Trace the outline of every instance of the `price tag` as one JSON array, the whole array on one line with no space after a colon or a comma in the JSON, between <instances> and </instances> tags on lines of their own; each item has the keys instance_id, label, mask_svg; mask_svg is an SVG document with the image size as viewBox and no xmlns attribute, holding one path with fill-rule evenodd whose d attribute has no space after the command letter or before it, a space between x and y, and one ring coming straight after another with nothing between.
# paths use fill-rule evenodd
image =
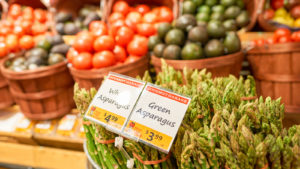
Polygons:
<instances>
[{"instance_id":1,"label":"price tag","mask_svg":"<svg viewBox=\"0 0 300 169\"><path fill-rule=\"evenodd\" d=\"M147 84L140 97L135 107L123 132L127 137L132 138L156 148L164 152L169 152L172 144L185 114L191 99L187 97L162 89L151 84Z\"/></svg>"},{"instance_id":2,"label":"price tag","mask_svg":"<svg viewBox=\"0 0 300 169\"><path fill-rule=\"evenodd\" d=\"M109 73L108 77L103 82L100 88L91 103L85 115L86 118L99 124L115 132L120 134L126 124L128 118L145 85L145 83L132 78L114 73Z\"/></svg>"}]
</instances>

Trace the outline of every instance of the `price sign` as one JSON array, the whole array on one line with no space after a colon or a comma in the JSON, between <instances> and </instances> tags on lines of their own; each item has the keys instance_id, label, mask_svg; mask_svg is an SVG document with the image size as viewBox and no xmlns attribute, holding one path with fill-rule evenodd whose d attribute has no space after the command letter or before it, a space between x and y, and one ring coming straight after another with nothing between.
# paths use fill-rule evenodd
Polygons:
<instances>
[{"instance_id":1,"label":"price sign","mask_svg":"<svg viewBox=\"0 0 300 169\"><path fill-rule=\"evenodd\" d=\"M115 132L120 134L125 126L128 118L145 85L145 83L132 78L114 73L109 73L106 79L102 84L100 88L91 103L85 115L86 118L97 123L106 127Z\"/></svg>"},{"instance_id":2,"label":"price sign","mask_svg":"<svg viewBox=\"0 0 300 169\"><path fill-rule=\"evenodd\" d=\"M184 116L190 102L190 98L162 89L151 84L147 84L140 97L135 107L123 132L127 137L136 139L151 146L159 149L165 152L169 152L172 144L179 128L182 120Z\"/></svg>"}]
</instances>

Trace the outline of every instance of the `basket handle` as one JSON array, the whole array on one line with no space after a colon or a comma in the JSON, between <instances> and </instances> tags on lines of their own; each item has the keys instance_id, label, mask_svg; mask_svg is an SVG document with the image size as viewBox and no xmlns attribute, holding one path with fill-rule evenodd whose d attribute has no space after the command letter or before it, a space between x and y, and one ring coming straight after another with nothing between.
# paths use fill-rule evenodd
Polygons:
<instances>
[{"instance_id":1,"label":"basket handle","mask_svg":"<svg viewBox=\"0 0 300 169\"><path fill-rule=\"evenodd\" d=\"M3 10L2 19L3 20L5 20L7 18L9 5L8 4L5 0L0 0L0 4L1 4Z\"/></svg>"},{"instance_id":2,"label":"basket handle","mask_svg":"<svg viewBox=\"0 0 300 169\"><path fill-rule=\"evenodd\" d=\"M258 1L257 7L257 11L256 11L258 15L262 14L262 13L264 9L265 0L256 0L257 3Z\"/></svg>"}]
</instances>

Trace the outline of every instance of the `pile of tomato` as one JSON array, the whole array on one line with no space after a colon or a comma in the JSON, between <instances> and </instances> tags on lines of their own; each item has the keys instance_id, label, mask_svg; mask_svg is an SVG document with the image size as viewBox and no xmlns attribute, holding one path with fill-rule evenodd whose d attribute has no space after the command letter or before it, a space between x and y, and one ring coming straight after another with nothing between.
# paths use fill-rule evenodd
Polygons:
<instances>
[{"instance_id":1,"label":"pile of tomato","mask_svg":"<svg viewBox=\"0 0 300 169\"><path fill-rule=\"evenodd\" d=\"M118 1L113 6L111 15L108 18L108 24L101 21L93 21L89 26L89 30L81 32L77 34L72 47L67 54L68 61L69 61L75 69L90 69L94 68L97 69L111 66L126 63L130 63L135 61L146 55L148 51L148 37L157 33L156 28L160 22L172 22L173 18L173 13L171 9L167 7L157 7L152 9L146 5L138 5L135 7L131 7L126 1Z\"/></svg>"},{"instance_id":2,"label":"pile of tomato","mask_svg":"<svg viewBox=\"0 0 300 169\"><path fill-rule=\"evenodd\" d=\"M42 35L43 37L48 30L48 25L50 14L46 10L40 9L34 9L31 7L23 7L18 4L14 4L10 6L6 20L0 20L0 57L4 57L11 52L17 52L22 49L30 49L34 46L35 42L39 40Z\"/></svg>"},{"instance_id":3,"label":"pile of tomato","mask_svg":"<svg viewBox=\"0 0 300 169\"><path fill-rule=\"evenodd\" d=\"M266 44L273 44L295 42L300 42L300 31L294 32L293 33L288 29L284 28L280 28L275 31L273 36L267 39L262 39L264 38L254 40L253 43L256 46L264 46Z\"/></svg>"}]
</instances>

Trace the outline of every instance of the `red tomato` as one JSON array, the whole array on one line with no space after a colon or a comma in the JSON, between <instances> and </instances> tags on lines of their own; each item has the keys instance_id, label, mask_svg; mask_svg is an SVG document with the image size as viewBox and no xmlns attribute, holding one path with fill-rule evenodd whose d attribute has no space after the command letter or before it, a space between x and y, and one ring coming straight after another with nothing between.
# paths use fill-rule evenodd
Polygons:
<instances>
[{"instance_id":1,"label":"red tomato","mask_svg":"<svg viewBox=\"0 0 300 169\"><path fill-rule=\"evenodd\" d=\"M39 22L44 23L47 19L47 14L45 10L40 9L36 9L34 10L34 14L35 20L37 20Z\"/></svg>"},{"instance_id":2,"label":"red tomato","mask_svg":"<svg viewBox=\"0 0 300 169\"><path fill-rule=\"evenodd\" d=\"M22 13L21 5L17 4L12 4L9 9L9 14L8 15L14 18L15 18L19 17Z\"/></svg>"},{"instance_id":3,"label":"red tomato","mask_svg":"<svg viewBox=\"0 0 300 169\"><path fill-rule=\"evenodd\" d=\"M137 29L137 24L142 22L142 15L140 13L136 12L130 12L127 16L125 21L126 25L132 29L132 30L136 31Z\"/></svg>"},{"instance_id":4,"label":"red tomato","mask_svg":"<svg viewBox=\"0 0 300 169\"><path fill-rule=\"evenodd\" d=\"M19 37L23 36L25 33L23 27L19 26L15 26L13 30L13 33Z\"/></svg>"},{"instance_id":5,"label":"red tomato","mask_svg":"<svg viewBox=\"0 0 300 169\"><path fill-rule=\"evenodd\" d=\"M93 50L93 46L94 40L92 36L87 36L89 35L84 36L83 35L79 36L76 36L75 41L74 39L73 47L79 52L92 52Z\"/></svg>"},{"instance_id":6,"label":"red tomato","mask_svg":"<svg viewBox=\"0 0 300 169\"><path fill-rule=\"evenodd\" d=\"M125 26L126 26L125 21L123 20L118 20L114 22L110 25L110 36L111 34L114 38L116 36L117 32L118 31L120 27ZM1 32L1 28L0 30Z\"/></svg>"},{"instance_id":7,"label":"red tomato","mask_svg":"<svg viewBox=\"0 0 300 169\"><path fill-rule=\"evenodd\" d=\"M32 7L28 6L26 6L23 10L23 14L29 14L33 14L34 10ZM23 15L23 16L24 16L25 15Z\"/></svg>"},{"instance_id":8,"label":"red tomato","mask_svg":"<svg viewBox=\"0 0 300 169\"><path fill-rule=\"evenodd\" d=\"M173 20L173 13L171 9L167 7L161 7L160 9L159 16L159 18L158 16L160 22L167 22L171 23Z\"/></svg>"},{"instance_id":9,"label":"red tomato","mask_svg":"<svg viewBox=\"0 0 300 169\"><path fill-rule=\"evenodd\" d=\"M146 44L145 41L144 41L140 39L136 39L132 40L129 44L128 43L127 50L130 55L142 56L146 55L146 54L148 50L147 42Z\"/></svg>"},{"instance_id":10,"label":"red tomato","mask_svg":"<svg viewBox=\"0 0 300 169\"><path fill-rule=\"evenodd\" d=\"M30 31L31 30L32 22L27 20L24 20L21 24L21 26L24 30L24 31L27 35Z\"/></svg>"},{"instance_id":11,"label":"red tomato","mask_svg":"<svg viewBox=\"0 0 300 169\"><path fill-rule=\"evenodd\" d=\"M0 42L5 42L5 37L4 36L0 36Z\"/></svg>"},{"instance_id":12,"label":"red tomato","mask_svg":"<svg viewBox=\"0 0 300 169\"><path fill-rule=\"evenodd\" d=\"M265 40L263 39L258 39L254 41L255 46L263 46L265 44Z\"/></svg>"},{"instance_id":13,"label":"red tomato","mask_svg":"<svg viewBox=\"0 0 300 169\"><path fill-rule=\"evenodd\" d=\"M72 47L68 50L68 51L66 55L67 59L69 63L73 63L73 59L80 54Z\"/></svg>"},{"instance_id":14,"label":"red tomato","mask_svg":"<svg viewBox=\"0 0 300 169\"><path fill-rule=\"evenodd\" d=\"M100 28L106 27L107 25L102 21L92 21L89 25L89 31L94 31L99 29Z\"/></svg>"},{"instance_id":15,"label":"red tomato","mask_svg":"<svg viewBox=\"0 0 300 169\"><path fill-rule=\"evenodd\" d=\"M277 39L284 36L291 36L291 31L289 29L285 28L281 28L277 29L274 33L275 38Z\"/></svg>"},{"instance_id":16,"label":"red tomato","mask_svg":"<svg viewBox=\"0 0 300 169\"><path fill-rule=\"evenodd\" d=\"M129 13L130 9L130 6L126 3L128 2L122 1L118 1L114 4L113 8L113 12L119 12L123 14L125 16Z\"/></svg>"},{"instance_id":17,"label":"red tomato","mask_svg":"<svg viewBox=\"0 0 300 169\"><path fill-rule=\"evenodd\" d=\"M296 42L300 42L300 32L294 32L291 37L292 41Z\"/></svg>"},{"instance_id":18,"label":"red tomato","mask_svg":"<svg viewBox=\"0 0 300 169\"><path fill-rule=\"evenodd\" d=\"M277 42L277 41L275 37L271 37L267 39L266 42L268 44L276 44Z\"/></svg>"},{"instance_id":19,"label":"red tomato","mask_svg":"<svg viewBox=\"0 0 300 169\"><path fill-rule=\"evenodd\" d=\"M282 36L278 39L278 43L286 43L291 41L291 36Z\"/></svg>"},{"instance_id":20,"label":"red tomato","mask_svg":"<svg viewBox=\"0 0 300 169\"><path fill-rule=\"evenodd\" d=\"M5 36L11 33L11 29L7 27L1 27L0 32L1 35Z\"/></svg>"},{"instance_id":21,"label":"red tomato","mask_svg":"<svg viewBox=\"0 0 300 169\"><path fill-rule=\"evenodd\" d=\"M108 21L110 22L108 23L112 23L118 20L124 20L125 18L123 14L119 12L116 12L112 13L109 17Z\"/></svg>"},{"instance_id":22,"label":"red tomato","mask_svg":"<svg viewBox=\"0 0 300 169\"><path fill-rule=\"evenodd\" d=\"M7 55L8 54L8 50L5 43L1 42L0 45L0 57L3 57Z\"/></svg>"},{"instance_id":23,"label":"red tomato","mask_svg":"<svg viewBox=\"0 0 300 169\"><path fill-rule=\"evenodd\" d=\"M40 24L34 24L31 29L31 31L33 35L37 35L45 33L47 30L48 29L46 25Z\"/></svg>"},{"instance_id":24,"label":"red tomato","mask_svg":"<svg viewBox=\"0 0 300 169\"><path fill-rule=\"evenodd\" d=\"M18 51L19 46L18 42L18 38L17 35L11 34L7 36L5 41L7 48L9 51L14 51L12 52L17 51Z\"/></svg>"},{"instance_id":25,"label":"red tomato","mask_svg":"<svg viewBox=\"0 0 300 169\"><path fill-rule=\"evenodd\" d=\"M150 7L144 4L140 4L142 5L138 5L135 7L135 11L136 11L142 14L143 15L149 12L150 12Z\"/></svg>"},{"instance_id":26,"label":"red tomato","mask_svg":"<svg viewBox=\"0 0 300 169\"><path fill-rule=\"evenodd\" d=\"M100 26L96 29L92 31L93 36L97 37L105 35L108 35L108 30L107 26L103 25L98 25Z\"/></svg>"},{"instance_id":27,"label":"red tomato","mask_svg":"<svg viewBox=\"0 0 300 169\"><path fill-rule=\"evenodd\" d=\"M284 0L271 0L271 5L274 10L276 10L284 6Z\"/></svg>"},{"instance_id":28,"label":"red tomato","mask_svg":"<svg viewBox=\"0 0 300 169\"><path fill-rule=\"evenodd\" d=\"M157 15L153 12L148 12L150 13L146 13L143 17L143 22L150 23L154 23L158 21L158 15Z\"/></svg>"},{"instance_id":29,"label":"red tomato","mask_svg":"<svg viewBox=\"0 0 300 169\"><path fill-rule=\"evenodd\" d=\"M156 30L153 24L147 23L142 23L137 25L137 30L138 34L143 35L141 36L146 36L148 37L153 35L156 34Z\"/></svg>"},{"instance_id":30,"label":"red tomato","mask_svg":"<svg viewBox=\"0 0 300 169\"><path fill-rule=\"evenodd\" d=\"M93 46L95 51L100 52L100 51L109 50L113 50L115 45L114 39L110 36L104 35L105 36L101 36L97 38L94 42Z\"/></svg>"},{"instance_id":31,"label":"red tomato","mask_svg":"<svg viewBox=\"0 0 300 169\"><path fill-rule=\"evenodd\" d=\"M140 57L132 55L130 55L125 61L124 63L132 63L139 59L140 59Z\"/></svg>"},{"instance_id":32,"label":"red tomato","mask_svg":"<svg viewBox=\"0 0 300 169\"><path fill-rule=\"evenodd\" d=\"M96 68L102 68L111 66L115 64L116 64L116 60L114 54L110 51L101 51L103 52L99 52L94 55L93 60L93 67Z\"/></svg>"},{"instance_id":33,"label":"red tomato","mask_svg":"<svg viewBox=\"0 0 300 169\"><path fill-rule=\"evenodd\" d=\"M25 35L20 39L19 44L22 49L26 49L27 50L33 48L35 43L34 42L33 37L28 35Z\"/></svg>"},{"instance_id":34,"label":"red tomato","mask_svg":"<svg viewBox=\"0 0 300 169\"><path fill-rule=\"evenodd\" d=\"M93 34L91 32L85 31L79 31L81 32L77 33L76 37L83 37L94 38Z\"/></svg>"},{"instance_id":35,"label":"red tomato","mask_svg":"<svg viewBox=\"0 0 300 169\"><path fill-rule=\"evenodd\" d=\"M160 13L160 8L158 7L156 7L152 9L152 12L156 15L158 16Z\"/></svg>"},{"instance_id":36,"label":"red tomato","mask_svg":"<svg viewBox=\"0 0 300 169\"><path fill-rule=\"evenodd\" d=\"M73 58L72 63L72 65L75 67L73 68L80 69L91 69L92 67L92 55L90 53L84 52L82 53L81 53Z\"/></svg>"},{"instance_id":37,"label":"red tomato","mask_svg":"<svg viewBox=\"0 0 300 169\"><path fill-rule=\"evenodd\" d=\"M300 18L300 5L299 4L295 6L291 9L291 11L290 12L293 18Z\"/></svg>"},{"instance_id":38,"label":"red tomato","mask_svg":"<svg viewBox=\"0 0 300 169\"><path fill-rule=\"evenodd\" d=\"M123 27L122 27L117 31L115 39L117 44L121 46L125 46L132 40L134 36L134 32L129 28L125 26Z\"/></svg>"},{"instance_id":39,"label":"red tomato","mask_svg":"<svg viewBox=\"0 0 300 169\"><path fill-rule=\"evenodd\" d=\"M24 13L23 16L23 20L32 21L33 21L34 17L33 13Z\"/></svg>"},{"instance_id":40,"label":"red tomato","mask_svg":"<svg viewBox=\"0 0 300 169\"><path fill-rule=\"evenodd\" d=\"M123 47L116 45L113 51L114 54L117 62L124 62L126 60L127 56L126 51Z\"/></svg>"},{"instance_id":41,"label":"red tomato","mask_svg":"<svg viewBox=\"0 0 300 169\"><path fill-rule=\"evenodd\" d=\"M275 15L275 13L273 9L268 9L264 11L263 15L264 19L268 20L272 19Z\"/></svg>"}]
</instances>

